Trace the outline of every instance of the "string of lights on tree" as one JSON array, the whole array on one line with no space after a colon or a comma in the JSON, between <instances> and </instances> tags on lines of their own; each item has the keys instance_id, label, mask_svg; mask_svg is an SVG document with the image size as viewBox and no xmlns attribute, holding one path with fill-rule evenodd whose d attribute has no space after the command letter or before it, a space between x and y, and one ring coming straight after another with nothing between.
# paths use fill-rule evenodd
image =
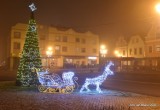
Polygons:
<instances>
[{"instance_id":1,"label":"string of lights on tree","mask_svg":"<svg viewBox=\"0 0 160 110\"><path fill-rule=\"evenodd\" d=\"M33 2L29 7L31 10L31 17L29 21L28 27L28 31L27 31L24 45L22 53L20 60L20 63L18 69L17 75L17 79L16 81L17 85L24 86L29 86L36 85L38 82L38 80L36 72L31 69L33 67L37 68L41 68L41 64L42 66L40 55L39 48L38 44L39 46L37 31L36 22L34 18L34 12L37 8L35 6Z\"/></svg>"}]
</instances>

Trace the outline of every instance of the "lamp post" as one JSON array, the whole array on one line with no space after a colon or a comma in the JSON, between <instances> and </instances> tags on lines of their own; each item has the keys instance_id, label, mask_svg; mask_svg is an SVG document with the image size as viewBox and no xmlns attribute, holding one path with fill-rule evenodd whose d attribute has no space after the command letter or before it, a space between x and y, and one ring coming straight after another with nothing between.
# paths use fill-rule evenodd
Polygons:
<instances>
[{"instance_id":1,"label":"lamp post","mask_svg":"<svg viewBox=\"0 0 160 110\"><path fill-rule=\"evenodd\" d=\"M105 58L108 51L109 50L107 50L105 45L101 45L100 48L100 62L102 65L102 60Z\"/></svg>"},{"instance_id":2,"label":"lamp post","mask_svg":"<svg viewBox=\"0 0 160 110\"><path fill-rule=\"evenodd\" d=\"M118 50L115 50L114 53L117 57L122 57L122 56Z\"/></svg>"},{"instance_id":3,"label":"lamp post","mask_svg":"<svg viewBox=\"0 0 160 110\"><path fill-rule=\"evenodd\" d=\"M104 57L102 58L106 57L107 51L106 46L105 45L101 45L100 47L100 51L101 57Z\"/></svg>"},{"instance_id":4,"label":"lamp post","mask_svg":"<svg viewBox=\"0 0 160 110\"><path fill-rule=\"evenodd\" d=\"M159 14L160 12L160 3L158 3L155 7L156 10Z\"/></svg>"},{"instance_id":5,"label":"lamp post","mask_svg":"<svg viewBox=\"0 0 160 110\"><path fill-rule=\"evenodd\" d=\"M49 62L49 57L51 57L53 53L52 47L48 47L48 48L46 52L47 57L46 61L48 62L46 62L47 66L46 64L47 68L49 68L48 64Z\"/></svg>"}]
</instances>

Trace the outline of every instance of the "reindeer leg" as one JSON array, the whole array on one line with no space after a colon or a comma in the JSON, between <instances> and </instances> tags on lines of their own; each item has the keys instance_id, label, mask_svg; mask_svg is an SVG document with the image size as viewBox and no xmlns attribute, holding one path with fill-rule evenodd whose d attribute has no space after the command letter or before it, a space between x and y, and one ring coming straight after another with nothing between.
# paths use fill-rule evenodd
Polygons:
<instances>
[{"instance_id":1,"label":"reindeer leg","mask_svg":"<svg viewBox=\"0 0 160 110\"><path fill-rule=\"evenodd\" d=\"M82 93L85 87L84 86L86 85L83 85L80 90L80 93Z\"/></svg>"},{"instance_id":2,"label":"reindeer leg","mask_svg":"<svg viewBox=\"0 0 160 110\"><path fill-rule=\"evenodd\" d=\"M88 84L85 83L80 90L80 93L83 92L84 88L85 89L88 91L86 92L90 92L90 89L88 88Z\"/></svg>"},{"instance_id":3,"label":"reindeer leg","mask_svg":"<svg viewBox=\"0 0 160 110\"><path fill-rule=\"evenodd\" d=\"M89 92L91 91L88 87L88 85L85 86L85 87L88 93Z\"/></svg>"},{"instance_id":4,"label":"reindeer leg","mask_svg":"<svg viewBox=\"0 0 160 110\"><path fill-rule=\"evenodd\" d=\"M99 86L101 85L97 84L96 85L96 91L99 91L97 92L102 93L102 91Z\"/></svg>"}]
</instances>

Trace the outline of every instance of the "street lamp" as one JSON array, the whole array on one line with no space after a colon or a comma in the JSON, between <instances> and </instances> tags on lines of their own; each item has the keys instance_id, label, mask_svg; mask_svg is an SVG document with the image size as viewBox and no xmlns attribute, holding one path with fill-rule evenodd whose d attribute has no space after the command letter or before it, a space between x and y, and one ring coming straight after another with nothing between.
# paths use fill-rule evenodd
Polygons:
<instances>
[{"instance_id":1,"label":"street lamp","mask_svg":"<svg viewBox=\"0 0 160 110\"><path fill-rule=\"evenodd\" d=\"M106 57L107 51L107 50L105 45L101 45L100 47L100 51L101 57Z\"/></svg>"},{"instance_id":2,"label":"street lamp","mask_svg":"<svg viewBox=\"0 0 160 110\"><path fill-rule=\"evenodd\" d=\"M155 7L157 12L160 13L160 3L158 3Z\"/></svg>"},{"instance_id":3,"label":"street lamp","mask_svg":"<svg viewBox=\"0 0 160 110\"><path fill-rule=\"evenodd\" d=\"M118 50L116 50L115 49L114 54L118 57L122 56Z\"/></svg>"},{"instance_id":4,"label":"street lamp","mask_svg":"<svg viewBox=\"0 0 160 110\"><path fill-rule=\"evenodd\" d=\"M51 57L53 53L52 47L48 47L47 51L46 52L47 58L46 62L47 60L46 65L47 63L47 67L48 69L49 57Z\"/></svg>"}]
</instances>

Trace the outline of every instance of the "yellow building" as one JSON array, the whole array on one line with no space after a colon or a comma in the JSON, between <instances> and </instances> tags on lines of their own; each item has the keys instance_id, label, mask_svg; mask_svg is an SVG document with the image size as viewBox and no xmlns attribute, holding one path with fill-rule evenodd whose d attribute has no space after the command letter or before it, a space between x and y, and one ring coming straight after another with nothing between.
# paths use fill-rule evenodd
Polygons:
<instances>
[{"instance_id":1,"label":"yellow building","mask_svg":"<svg viewBox=\"0 0 160 110\"><path fill-rule=\"evenodd\" d=\"M90 32L87 32L83 33L77 32L70 28L63 28L47 26L42 25L38 25L37 30L38 30L39 42L40 51L42 56L42 62L43 66L54 66L58 67L71 66L76 66L92 64L98 64L99 62L99 36L94 34ZM25 37L27 30L27 26L28 25L19 23L12 27L11 32L11 38L10 57L11 55L10 66L12 68L16 68L19 60L20 55L23 49L23 46L25 41ZM50 55L47 55L46 51L50 51ZM50 47L50 50L47 49Z\"/></svg>"},{"instance_id":2,"label":"yellow building","mask_svg":"<svg viewBox=\"0 0 160 110\"><path fill-rule=\"evenodd\" d=\"M146 51L146 56L149 57L160 57L160 23L156 22L153 22L151 27L146 37L145 36Z\"/></svg>"},{"instance_id":3,"label":"yellow building","mask_svg":"<svg viewBox=\"0 0 160 110\"><path fill-rule=\"evenodd\" d=\"M115 54L119 57L130 57L141 58L145 57L145 47L144 38L142 38L142 37L138 35L133 35L135 36L131 36L128 40L128 43L127 40L123 37L122 36L117 40L116 47L116 52Z\"/></svg>"},{"instance_id":4,"label":"yellow building","mask_svg":"<svg viewBox=\"0 0 160 110\"><path fill-rule=\"evenodd\" d=\"M120 57L127 57L128 56L127 53L127 42L124 37L125 36L120 36L117 41L116 43L116 47L114 52L115 56Z\"/></svg>"},{"instance_id":5,"label":"yellow building","mask_svg":"<svg viewBox=\"0 0 160 110\"><path fill-rule=\"evenodd\" d=\"M140 37L142 36L136 35L134 36L132 36L129 41L128 46L128 57L143 58L145 57L145 47L144 38Z\"/></svg>"}]
</instances>

